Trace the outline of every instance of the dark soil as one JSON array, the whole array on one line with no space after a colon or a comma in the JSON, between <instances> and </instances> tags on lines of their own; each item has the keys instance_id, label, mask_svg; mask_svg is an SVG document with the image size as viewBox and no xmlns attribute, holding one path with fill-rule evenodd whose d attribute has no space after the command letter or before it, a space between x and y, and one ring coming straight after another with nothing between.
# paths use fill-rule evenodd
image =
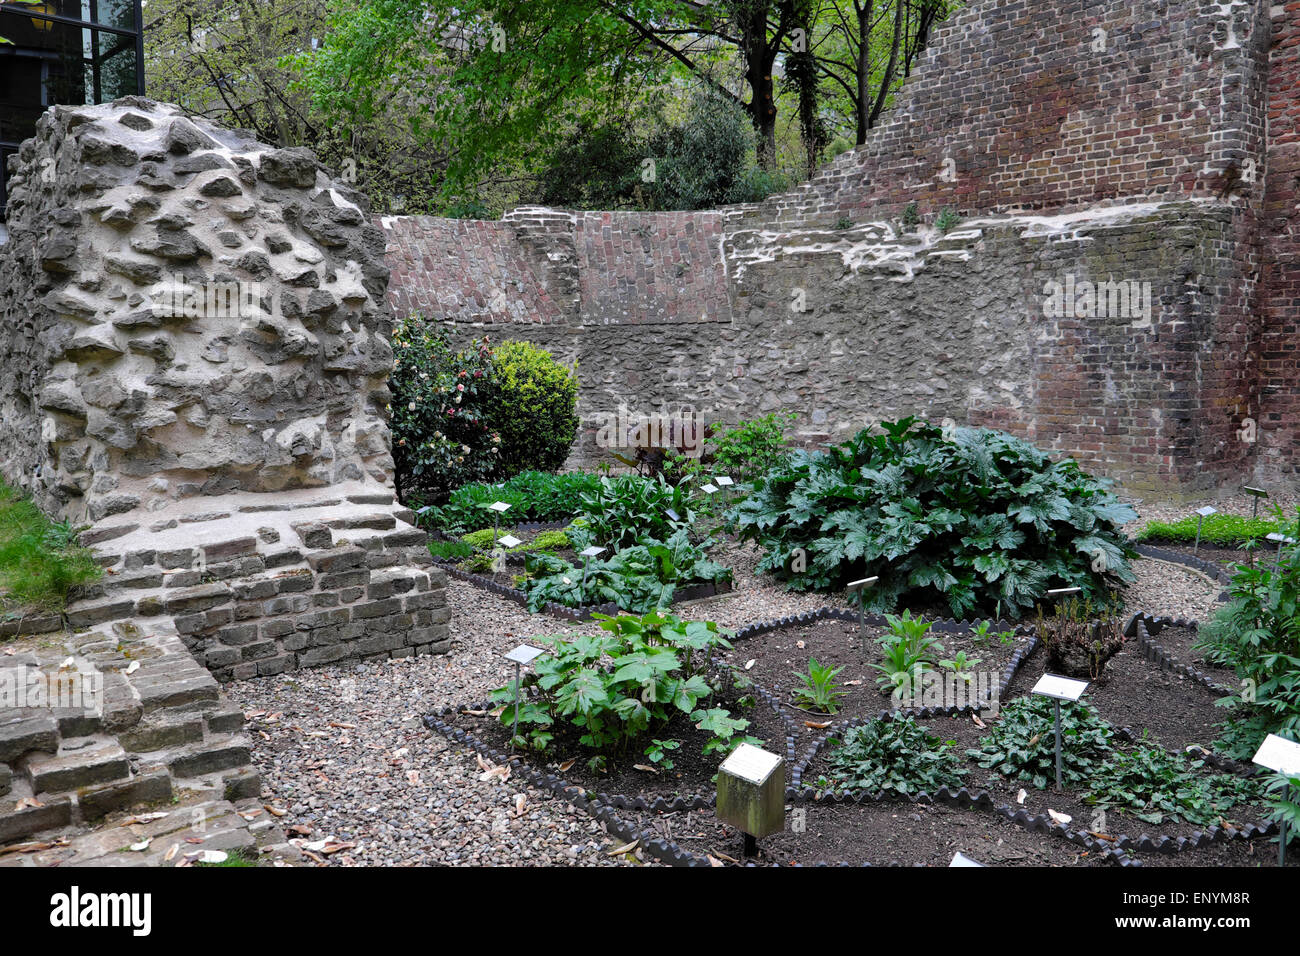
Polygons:
<instances>
[{"instance_id":1,"label":"dark soil","mask_svg":"<svg viewBox=\"0 0 1300 956\"><path fill-rule=\"evenodd\" d=\"M807 726L877 714L883 709L891 709L891 697L877 687L879 673L869 665L883 660L877 638L889 631L886 627L866 627L870 655L865 655L858 624L839 620L821 620L806 625L789 627L741 640L723 658L778 697L798 726L809 734L820 734L824 728ZM1004 645L995 635L977 647L969 633L934 633L941 641L944 651L938 659L949 659L961 650L980 662L974 670L990 672L993 687L1015 650L1029 639L1021 636ZM804 686L794 672L807 674L811 658L824 665L843 668L835 679L845 694L835 715L815 712L809 704L794 702L791 691Z\"/></svg>"},{"instance_id":2,"label":"dark soil","mask_svg":"<svg viewBox=\"0 0 1300 956\"><path fill-rule=\"evenodd\" d=\"M1136 639L1128 639L1121 650L1106 663L1101 679L1090 684L1083 698L1095 713L1118 728L1127 727L1140 736L1144 730L1149 732L1150 739L1171 750L1180 751L1195 744L1208 749L1219 735L1216 725L1225 719L1227 713L1213 704L1218 695L1191 679L1160 670L1159 666L1143 659ZM1046 669L1046 654L1040 647L1025 661L1009 688L1007 699L1028 693Z\"/></svg>"},{"instance_id":3,"label":"dark soil","mask_svg":"<svg viewBox=\"0 0 1300 956\"><path fill-rule=\"evenodd\" d=\"M1031 832L988 811L941 805L883 801L879 803L802 803L786 808L787 830L758 841L759 853L752 861L761 864L810 864L826 862L891 866L949 866L956 852L989 866L1080 866L1117 865L1056 835ZM743 836L715 818L711 810L662 814L630 814L642 829L650 830L697 854L708 854L723 863L743 862ZM793 832L794 825L802 826L802 832Z\"/></svg>"},{"instance_id":4,"label":"dark soil","mask_svg":"<svg viewBox=\"0 0 1300 956\"><path fill-rule=\"evenodd\" d=\"M1197 628L1165 627L1151 640L1162 648L1178 662L1201 671L1218 683L1230 688L1238 686L1238 679L1234 670L1207 662L1203 652L1192 649L1198 638Z\"/></svg>"},{"instance_id":5,"label":"dark soil","mask_svg":"<svg viewBox=\"0 0 1300 956\"><path fill-rule=\"evenodd\" d=\"M653 797L710 796L715 792L714 778L722 759L717 753L704 757L703 748L711 738L710 733L696 729L688 714L677 713L668 725L648 735L639 748L631 748L626 755L608 757L606 772L601 773L588 767L587 761L595 752L578 741L581 732L575 728L559 729L545 754L516 751L537 769L559 774L570 784L595 792ZM746 733L764 742L763 748L787 758L785 725L771 707L759 699L751 707L740 707L724 676L724 692L707 705L726 709L734 716L742 716L751 722ZM454 725L463 728L488 746L503 752L508 748L510 732L496 717L459 714L445 719ZM680 741L680 747L668 755L674 765L672 769L654 773L636 769L636 765L651 766L651 762L642 752L652 739Z\"/></svg>"}]
</instances>

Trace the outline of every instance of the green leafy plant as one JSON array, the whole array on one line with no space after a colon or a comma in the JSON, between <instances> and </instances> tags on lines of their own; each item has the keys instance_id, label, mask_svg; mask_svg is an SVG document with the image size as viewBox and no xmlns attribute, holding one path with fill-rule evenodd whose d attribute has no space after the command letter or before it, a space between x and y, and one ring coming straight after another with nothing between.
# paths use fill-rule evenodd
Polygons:
<instances>
[{"instance_id":1,"label":"green leafy plant","mask_svg":"<svg viewBox=\"0 0 1300 956\"><path fill-rule=\"evenodd\" d=\"M1264 792L1272 809L1271 819L1286 826L1288 835L1288 844L1300 839L1300 803L1296 803L1300 796L1300 777L1289 777L1283 774L1274 773L1265 777Z\"/></svg>"},{"instance_id":2,"label":"green leafy plant","mask_svg":"<svg viewBox=\"0 0 1300 956\"><path fill-rule=\"evenodd\" d=\"M1267 734L1272 733L1292 739L1300 739L1300 548L1286 549L1276 567L1262 560L1254 567L1238 564L1228 588L1230 601L1218 610L1213 620L1201 629L1196 647L1204 652L1208 661L1234 670L1240 682L1239 691L1215 703L1232 711L1216 748L1237 759L1249 759ZM1300 541L1300 509L1286 524L1284 534Z\"/></svg>"},{"instance_id":3,"label":"green leafy plant","mask_svg":"<svg viewBox=\"0 0 1300 956\"><path fill-rule=\"evenodd\" d=\"M732 647L724 632L711 622L683 621L675 617L652 612L642 616L599 617L601 633L568 638L557 636L538 638L550 648L533 662L533 673L524 678L520 692L518 744L545 752L561 727L577 733L579 743L595 751L596 768L607 766L607 758L624 755L649 737L642 751L653 762L662 762L673 741L660 735L664 729L684 716L711 735L703 747L704 754L729 750L746 738L747 720L732 717L725 708L706 706L721 687L711 671L711 653ZM516 718L514 683L492 691L491 701L505 706L499 718L504 727L512 727Z\"/></svg>"},{"instance_id":4,"label":"green leafy plant","mask_svg":"<svg viewBox=\"0 0 1300 956\"><path fill-rule=\"evenodd\" d=\"M959 619L980 610L995 615L1032 608L1048 588L1078 586L1098 603L1116 586L1134 579L1126 561L1135 554L1119 528L1137 515L1110 492L1108 482L1085 475L1072 460L1054 462L1046 453L1011 435L986 429L955 428L949 432L911 418L881 425L883 435L864 430L852 439L821 453L798 450L755 482L749 496L727 512L727 519L743 540L754 540L764 552L756 570L774 573L795 590L834 589L857 577L877 576L868 604L878 610L942 600ZM807 558L803 571L790 570L796 553Z\"/></svg>"},{"instance_id":5,"label":"green leafy plant","mask_svg":"<svg viewBox=\"0 0 1300 956\"><path fill-rule=\"evenodd\" d=\"M833 668L819 664L815 658L810 658L808 673L792 672L802 682L803 686L794 688L790 693L797 702L807 705L817 711L833 715L839 711L839 702L847 693L839 689L840 685L835 681L835 677L842 671L843 667Z\"/></svg>"},{"instance_id":6,"label":"green leafy plant","mask_svg":"<svg viewBox=\"0 0 1300 956\"><path fill-rule=\"evenodd\" d=\"M959 651L950 659L943 659L938 662L939 667L949 671L961 678L964 682L969 683L972 676L971 672L975 666L981 663L982 659L978 658L968 658L965 651Z\"/></svg>"},{"instance_id":7,"label":"green leafy plant","mask_svg":"<svg viewBox=\"0 0 1300 956\"><path fill-rule=\"evenodd\" d=\"M489 527L461 535L460 541L468 545L475 550L480 550L493 547L501 532Z\"/></svg>"},{"instance_id":8,"label":"green leafy plant","mask_svg":"<svg viewBox=\"0 0 1300 956\"><path fill-rule=\"evenodd\" d=\"M528 470L549 471L560 467L568 456L579 424L575 411L578 389L577 372L556 361L549 352L524 341L507 341L496 347L492 357L493 385L484 406L490 427L501 437L496 473L502 479Z\"/></svg>"},{"instance_id":9,"label":"green leafy plant","mask_svg":"<svg viewBox=\"0 0 1300 956\"><path fill-rule=\"evenodd\" d=\"M917 202L913 201L907 204L902 213L901 218L901 223L904 231L910 232L915 229L920 222Z\"/></svg>"},{"instance_id":10,"label":"green leafy plant","mask_svg":"<svg viewBox=\"0 0 1300 956\"><path fill-rule=\"evenodd\" d=\"M664 541L648 539L642 544L622 549L608 559L591 561L587 566L586 583L583 587L583 569L553 555L539 553L525 558L525 568L531 577L525 583L529 610L536 612L548 602L574 607L612 601L622 610L638 613L671 605L676 588L699 583L717 583L731 580L731 571L707 558L704 548L690 542L687 530L683 527Z\"/></svg>"},{"instance_id":11,"label":"green leafy plant","mask_svg":"<svg viewBox=\"0 0 1300 956\"><path fill-rule=\"evenodd\" d=\"M1159 747L1139 746L1127 752L1118 752L1094 768L1084 801L1104 809L1129 812L1142 821L1153 824L1181 820L1195 824L1210 825L1236 804L1258 798L1261 791L1255 782L1235 775L1201 773L1205 760L1189 758L1186 754L1173 754Z\"/></svg>"},{"instance_id":12,"label":"green leafy plant","mask_svg":"<svg viewBox=\"0 0 1300 956\"><path fill-rule=\"evenodd\" d=\"M531 540L520 546L520 550L531 552L553 552L567 549L571 547L571 542L565 531L554 530L539 533Z\"/></svg>"},{"instance_id":13,"label":"green leafy plant","mask_svg":"<svg viewBox=\"0 0 1300 956\"><path fill-rule=\"evenodd\" d=\"M646 748L644 752L651 764L666 770L674 768L674 761L667 755L680 748L680 741L673 739L664 740L654 739Z\"/></svg>"},{"instance_id":14,"label":"green leafy plant","mask_svg":"<svg viewBox=\"0 0 1300 956\"><path fill-rule=\"evenodd\" d=\"M946 234L960 222L961 218L959 214L950 207L944 207L936 217L935 226L941 233Z\"/></svg>"},{"instance_id":15,"label":"green leafy plant","mask_svg":"<svg viewBox=\"0 0 1300 956\"><path fill-rule=\"evenodd\" d=\"M977 748L966 752L981 768L994 770L1006 778L1029 781L1037 789L1046 789L1055 778L1055 739L1053 702L1045 697L1020 697L1002 706L998 721ZM1086 785L1093 772L1114 753L1112 728L1081 703L1062 705L1062 779L1064 784L1071 787Z\"/></svg>"},{"instance_id":16,"label":"green leafy plant","mask_svg":"<svg viewBox=\"0 0 1300 956\"><path fill-rule=\"evenodd\" d=\"M892 714L849 729L828 755L829 775L819 781L819 786L828 786L838 790L866 790L873 793L888 792L910 795L924 791L932 793L942 787L960 787L965 771L951 741L943 741L909 716Z\"/></svg>"},{"instance_id":17,"label":"green leafy plant","mask_svg":"<svg viewBox=\"0 0 1300 956\"><path fill-rule=\"evenodd\" d=\"M789 452L787 429L798 419L795 413L773 413L759 418L740 422L735 426L724 429L709 442L712 470L720 474L726 474L738 482L745 483L764 474L784 460Z\"/></svg>"},{"instance_id":18,"label":"green leafy plant","mask_svg":"<svg viewBox=\"0 0 1300 956\"><path fill-rule=\"evenodd\" d=\"M687 484L670 484L661 475L650 478L637 475L626 474L612 477L602 476L592 490L581 495L582 519L571 528L570 536L580 550L592 543L617 550L650 539L665 540L680 530L689 528L694 519ZM671 518L668 511L676 512L678 518Z\"/></svg>"},{"instance_id":19,"label":"green leafy plant","mask_svg":"<svg viewBox=\"0 0 1300 956\"><path fill-rule=\"evenodd\" d=\"M912 615L909 610L904 610L901 615L886 614L889 632L877 639L883 651L883 661L870 666L879 672L877 683L881 690L899 695L906 695L926 672L933 670L937 654L944 653L940 641L928 633L934 623Z\"/></svg>"}]
</instances>

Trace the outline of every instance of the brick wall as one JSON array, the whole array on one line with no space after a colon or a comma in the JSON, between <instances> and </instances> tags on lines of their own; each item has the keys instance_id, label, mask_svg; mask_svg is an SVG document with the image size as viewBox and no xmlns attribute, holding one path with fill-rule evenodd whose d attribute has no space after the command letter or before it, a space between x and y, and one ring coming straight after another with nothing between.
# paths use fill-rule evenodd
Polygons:
<instances>
[{"instance_id":1,"label":"brick wall","mask_svg":"<svg viewBox=\"0 0 1300 956\"><path fill-rule=\"evenodd\" d=\"M1297 274L1300 55L1297 4L1180 0L982 0L946 22L884 123L858 148L829 163L805 185L762 202L702 212L650 214L516 210L496 224L386 218L394 277L390 301L399 311L412 302L405 287L421 290L424 311L470 335L502 320L503 311L478 308L486 270L498 268L524 286L507 336L530 338L579 363L586 434L572 462L591 460L592 417L624 404L653 411L689 408L728 422L778 409L798 411L806 434L840 435L882 418L921 413L1007 428L1124 480L1132 489L1181 493L1296 471L1300 377L1296 370ZM1112 315L1046 316L1043 289L1063 280L1151 283L1151 319ZM943 236L932 225L944 206L963 217L958 229ZM900 214L913 201L923 225L911 233L901 228ZM538 285L564 293L547 304L527 291ZM466 256L468 234L490 246Z\"/></svg>"}]
</instances>

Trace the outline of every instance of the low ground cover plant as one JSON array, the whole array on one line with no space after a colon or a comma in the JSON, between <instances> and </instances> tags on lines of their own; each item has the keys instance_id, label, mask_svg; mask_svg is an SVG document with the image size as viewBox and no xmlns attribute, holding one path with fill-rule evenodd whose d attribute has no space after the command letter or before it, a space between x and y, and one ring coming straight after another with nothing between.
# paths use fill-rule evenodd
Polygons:
<instances>
[{"instance_id":1,"label":"low ground cover plant","mask_svg":"<svg viewBox=\"0 0 1300 956\"><path fill-rule=\"evenodd\" d=\"M1241 545L1251 541L1265 538L1269 534L1283 530L1283 523L1275 518L1264 517L1256 518L1221 513L1205 517L1202 522L1200 537L1201 542L1225 546ZM1166 542L1194 544L1197 537L1197 516L1189 516L1173 522L1151 521L1145 524L1135 537L1138 542Z\"/></svg>"},{"instance_id":2,"label":"low ground cover plant","mask_svg":"<svg viewBox=\"0 0 1300 956\"><path fill-rule=\"evenodd\" d=\"M54 522L39 510L34 503L6 484L0 482L0 608L36 607L48 610L58 610L63 606L70 588L97 579L102 573L89 550L76 544L77 530L66 521Z\"/></svg>"},{"instance_id":3,"label":"low ground cover plant","mask_svg":"<svg viewBox=\"0 0 1300 956\"><path fill-rule=\"evenodd\" d=\"M638 613L669 606L677 589L689 585L730 581L733 572L708 558L704 547L691 543L686 529L682 528L663 541L648 538L641 544L625 548L604 559L592 559L587 566L585 586L583 567L549 554L534 554L525 559L526 578L520 583L527 596L529 610L537 612L549 601L569 607L613 602L622 610Z\"/></svg>"},{"instance_id":4,"label":"low ground cover plant","mask_svg":"<svg viewBox=\"0 0 1300 956\"><path fill-rule=\"evenodd\" d=\"M1231 711L1216 749L1237 759L1249 760L1267 734L1274 733L1292 740L1300 740L1300 548L1291 546L1274 565L1273 560L1261 560L1253 567L1238 563L1228 588L1230 599L1201 630L1198 645L1209 662L1234 670L1240 682L1234 693L1216 702ZM1300 541L1300 510L1283 525L1285 535Z\"/></svg>"},{"instance_id":5,"label":"low ground cover plant","mask_svg":"<svg viewBox=\"0 0 1300 956\"><path fill-rule=\"evenodd\" d=\"M909 716L893 714L873 720L847 730L828 756L829 774L817 783L838 790L862 790L912 795L923 791L933 793L941 787L960 787L966 771L954 749L954 741L944 741Z\"/></svg>"},{"instance_id":6,"label":"low ground cover plant","mask_svg":"<svg viewBox=\"0 0 1300 956\"><path fill-rule=\"evenodd\" d=\"M653 612L640 616L622 615L615 617L599 615L601 634L568 638L557 636L538 638L550 649L534 661L532 673L523 678L517 744L544 752L567 730L576 735L580 744L595 752L588 762L593 769L605 769L609 759L639 752L661 765L668 750L677 749L665 745L665 729L686 719L709 734L702 753L724 755L742 741L758 743L744 733L750 722L710 703L723 687L721 673L712 666L711 654L731 647L727 634L711 622L683 621L673 616ZM492 692L491 701L504 706L499 718L504 727L514 726L516 690L513 683Z\"/></svg>"},{"instance_id":7,"label":"low ground cover plant","mask_svg":"<svg viewBox=\"0 0 1300 956\"><path fill-rule=\"evenodd\" d=\"M755 541L765 553L757 569L774 573L795 590L835 589L857 576L879 576L868 597L870 607L889 611L901 603L945 602L957 618L978 611L1000 616L1030 610L1049 588L1077 586L1098 604L1110 597L1113 588L1134 579L1127 562L1135 555L1120 527L1137 516L1109 490L1109 482L1084 474L1073 461L1053 461L1046 453L1013 436L988 429L958 428L947 430L911 418L881 425L883 434L867 430L824 452L796 451L753 483L753 492L726 514L742 539Z\"/></svg>"},{"instance_id":8,"label":"low ground cover plant","mask_svg":"<svg viewBox=\"0 0 1300 956\"><path fill-rule=\"evenodd\" d=\"M476 482L463 485L452 492L447 502L440 506L425 506L419 514L421 524L453 535L492 527L494 514L488 507L498 500L510 504L512 508L496 519L502 528L528 522L568 521L582 512L582 495L595 489L599 482L598 476L582 472L551 474L535 471L525 471L503 482L492 483Z\"/></svg>"},{"instance_id":9,"label":"low ground cover plant","mask_svg":"<svg viewBox=\"0 0 1300 956\"><path fill-rule=\"evenodd\" d=\"M1143 740L1128 748L1118 746L1112 727L1083 704L1062 705L1062 782L1067 788L1081 791L1084 802L1104 810L1119 810L1154 825L1173 820L1208 826L1237 804L1260 798L1260 782L1231 774L1207 772L1204 759L1189 753L1173 753ZM1053 701L1040 697L1023 697L1003 706L999 720L977 748L966 751L979 767L992 770L1009 779L1027 782L1038 789L1047 789L1055 780L1055 741Z\"/></svg>"}]
</instances>

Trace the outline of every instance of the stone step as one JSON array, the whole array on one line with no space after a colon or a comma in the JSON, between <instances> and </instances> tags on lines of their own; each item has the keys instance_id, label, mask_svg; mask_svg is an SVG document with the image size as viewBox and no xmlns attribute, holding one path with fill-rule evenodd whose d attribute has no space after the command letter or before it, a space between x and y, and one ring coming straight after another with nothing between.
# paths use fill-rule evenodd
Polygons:
<instances>
[{"instance_id":1,"label":"stone step","mask_svg":"<svg viewBox=\"0 0 1300 956\"><path fill-rule=\"evenodd\" d=\"M72 820L73 805L69 797L62 796L41 801L39 806L29 806L22 809L13 809L18 801L7 801L2 805L11 809L0 811L0 847L27 840L37 834L69 825ZM10 798L17 795L16 787ZM1 855L0 862L6 859Z\"/></svg>"},{"instance_id":2,"label":"stone step","mask_svg":"<svg viewBox=\"0 0 1300 956\"><path fill-rule=\"evenodd\" d=\"M251 765L251 741L247 736L240 734L214 734L201 741L150 753L141 757L141 768L165 767L176 779L177 784L189 785L187 778L199 778Z\"/></svg>"},{"instance_id":3,"label":"stone step","mask_svg":"<svg viewBox=\"0 0 1300 956\"><path fill-rule=\"evenodd\" d=\"M49 714L34 716L0 717L0 763L14 764L24 755L32 751L53 753L58 749L60 735L57 721Z\"/></svg>"},{"instance_id":4,"label":"stone step","mask_svg":"<svg viewBox=\"0 0 1300 956\"><path fill-rule=\"evenodd\" d=\"M62 741L54 754L38 752L29 753L19 761L19 767L35 794L57 794L106 783L129 780L131 767L125 751L115 739L105 736L74 738Z\"/></svg>"}]
</instances>

